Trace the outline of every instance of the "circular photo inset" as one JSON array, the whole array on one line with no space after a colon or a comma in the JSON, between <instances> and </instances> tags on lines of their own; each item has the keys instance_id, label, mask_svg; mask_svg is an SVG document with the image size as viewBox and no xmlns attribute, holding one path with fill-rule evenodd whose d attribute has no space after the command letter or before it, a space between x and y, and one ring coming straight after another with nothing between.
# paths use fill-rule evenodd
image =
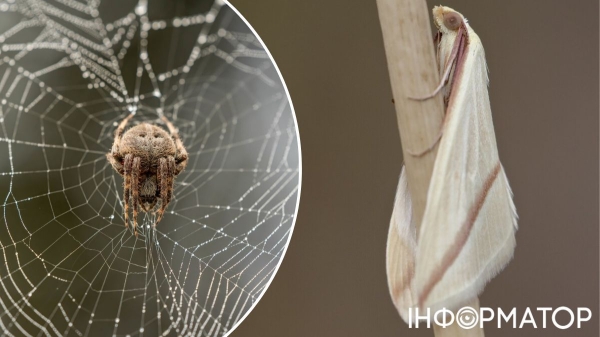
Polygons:
<instances>
[{"instance_id":1,"label":"circular photo inset","mask_svg":"<svg viewBox=\"0 0 600 337\"><path fill-rule=\"evenodd\" d=\"M293 229L299 200L301 173L300 143L292 104L278 69L259 37L238 13L224 1L115 0L103 1L48 0L8 1L0 3L0 252L0 330L10 336L225 336L239 324L265 292L283 258Z\"/></svg>"}]
</instances>

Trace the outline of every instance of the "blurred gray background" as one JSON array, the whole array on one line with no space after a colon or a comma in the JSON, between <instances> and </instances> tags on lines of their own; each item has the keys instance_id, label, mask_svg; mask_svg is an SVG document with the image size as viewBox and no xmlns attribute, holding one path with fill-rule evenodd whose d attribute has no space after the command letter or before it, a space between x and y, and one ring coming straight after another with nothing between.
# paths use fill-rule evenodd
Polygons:
<instances>
[{"instance_id":1,"label":"blurred gray background","mask_svg":"<svg viewBox=\"0 0 600 337\"><path fill-rule=\"evenodd\" d=\"M294 337L317 336L433 336L432 331L408 329L397 314L388 294L385 271L385 247L388 224L402 156L375 1L310 0L296 1L268 0L231 0L261 36L281 69L292 97L299 124L304 167L300 211L291 243L281 268L262 300L232 336L279 336ZM454 1L443 2L465 15L484 43L490 72L490 95L500 155L513 189L520 219L515 258L505 270L489 284L480 299L482 306L507 309L516 306L521 314L528 307L591 307L594 317L580 329L485 329L486 336L598 336L598 274L599 270L598 189L598 1ZM429 8L440 3L428 1Z\"/></svg>"}]
</instances>

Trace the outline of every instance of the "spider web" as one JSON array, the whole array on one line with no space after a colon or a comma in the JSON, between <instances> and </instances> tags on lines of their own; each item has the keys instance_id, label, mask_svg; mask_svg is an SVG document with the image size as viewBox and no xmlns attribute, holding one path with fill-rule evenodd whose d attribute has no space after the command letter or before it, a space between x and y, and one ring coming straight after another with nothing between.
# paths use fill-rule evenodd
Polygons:
<instances>
[{"instance_id":1,"label":"spider web","mask_svg":"<svg viewBox=\"0 0 600 337\"><path fill-rule=\"evenodd\" d=\"M260 41L229 5L221 1L158 1L0 0L0 329L9 336L222 336L235 327L259 299L276 271L291 235L299 194L300 169L299 146L293 113L282 80ZM134 113L130 126L146 121L164 127L159 117L164 114L178 128L189 155L188 168L176 178L174 196L161 222L153 229L154 215L142 213L139 217L140 234L137 238L123 224L123 179L112 169L105 156L111 147L116 126L126 115Z\"/></svg>"}]
</instances>

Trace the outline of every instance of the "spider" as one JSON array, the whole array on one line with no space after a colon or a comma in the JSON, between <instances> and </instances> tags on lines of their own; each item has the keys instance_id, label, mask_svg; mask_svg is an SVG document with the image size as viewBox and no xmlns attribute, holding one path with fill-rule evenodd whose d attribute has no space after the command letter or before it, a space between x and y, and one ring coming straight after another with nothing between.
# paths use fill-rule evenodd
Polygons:
<instances>
[{"instance_id":1,"label":"spider","mask_svg":"<svg viewBox=\"0 0 600 337\"><path fill-rule=\"evenodd\" d=\"M154 213L156 214L155 226L162 218L166 208L173 196L173 190L174 178L185 169L188 159L188 154L179 137L177 129L162 115L162 120L166 125L170 134L160 127L146 122L132 127L125 132L123 131L134 114L130 114L119 125L115 132L115 137L111 152L107 153L107 157L112 166L124 179L124 211L125 227L129 227L129 212L130 202L133 213L133 226L135 235L137 236L137 217L139 208L146 213L154 210L160 199L160 205Z\"/></svg>"}]
</instances>

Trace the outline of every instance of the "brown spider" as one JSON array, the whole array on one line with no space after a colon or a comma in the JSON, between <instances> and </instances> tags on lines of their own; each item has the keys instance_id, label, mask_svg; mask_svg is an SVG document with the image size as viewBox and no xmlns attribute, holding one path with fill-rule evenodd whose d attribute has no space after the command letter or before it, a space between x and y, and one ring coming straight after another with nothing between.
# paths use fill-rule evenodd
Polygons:
<instances>
[{"instance_id":1,"label":"brown spider","mask_svg":"<svg viewBox=\"0 0 600 337\"><path fill-rule=\"evenodd\" d=\"M165 210L173 195L174 177L181 173L187 165L188 155L179 137L177 129L162 115L162 119L170 131L170 135L163 129L153 124L143 123L130 128L124 133L125 127L133 115L129 114L119 125L115 132L115 138L111 152L106 155L113 168L124 178L124 208L125 226L128 227L129 221L129 207L130 199L133 212L133 225L135 234L137 237L137 222L138 208L141 207L144 212L152 211L160 198L160 206L155 212L157 216L154 226L162 219Z\"/></svg>"}]
</instances>

